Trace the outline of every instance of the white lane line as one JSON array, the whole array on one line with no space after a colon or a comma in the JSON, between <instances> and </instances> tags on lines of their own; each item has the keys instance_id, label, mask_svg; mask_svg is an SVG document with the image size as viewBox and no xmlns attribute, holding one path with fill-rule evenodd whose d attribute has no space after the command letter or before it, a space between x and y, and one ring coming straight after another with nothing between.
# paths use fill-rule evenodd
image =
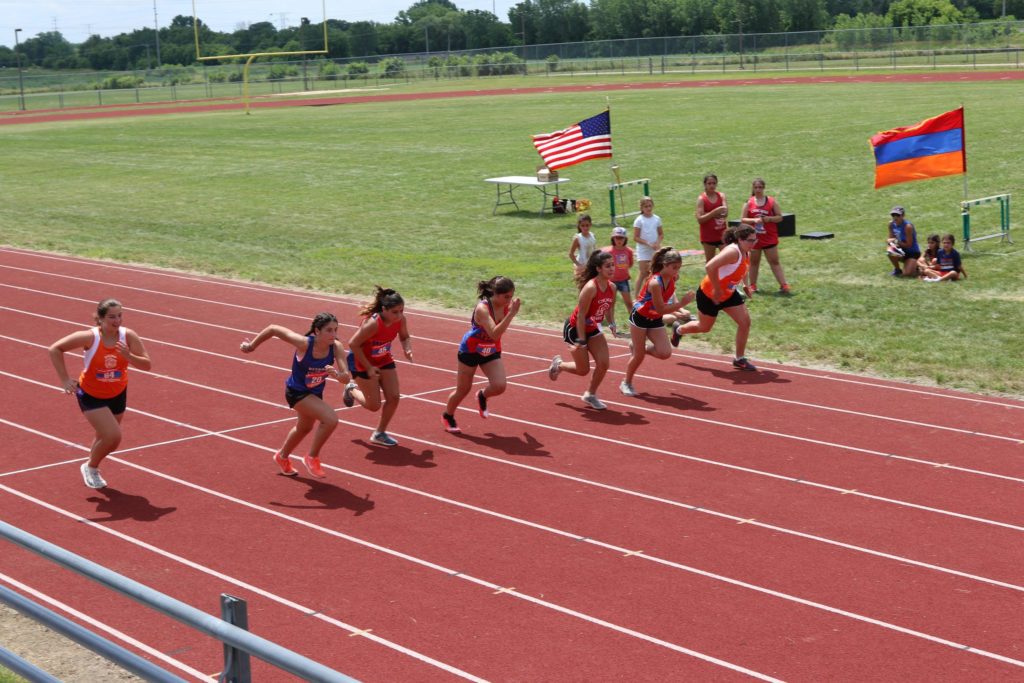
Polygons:
<instances>
[{"instance_id":1,"label":"white lane line","mask_svg":"<svg viewBox=\"0 0 1024 683\"><path fill-rule=\"evenodd\" d=\"M353 633L360 632L363 637L465 678L483 683L483 679L368 632L365 628L353 626L243 581L92 521L0 483L0 489L111 535L191 568L252 592ZM273 510L141 466L118 460L124 464L175 483L230 502L387 555L406 561L424 568L466 581L494 592L503 588L496 584L403 552ZM551 602L515 591L505 594L589 623L762 680L772 681L776 679L732 663Z\"/></svg>"}]
</instances>

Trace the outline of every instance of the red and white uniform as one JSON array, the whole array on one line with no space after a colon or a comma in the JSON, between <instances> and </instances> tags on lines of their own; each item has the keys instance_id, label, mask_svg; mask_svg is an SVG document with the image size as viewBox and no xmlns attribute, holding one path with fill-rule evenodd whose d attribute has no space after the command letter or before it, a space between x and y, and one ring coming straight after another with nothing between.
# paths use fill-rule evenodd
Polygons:
<instances>
[{"instance_id":1,"label":"red and white uniform","mask_svg":"<svg viewBox=\"0 0 1024 683\"><path fill-rule=\"evenodd\" d=\"M700 223L700 242L717 243L722 242L724 233L727 226L727 220L723 217L715 217ZM720 192L716 192L716 200L712 201L705 192L699 196L703 200L704 212L708 213L722 206L725 201L724 195Z\"/></svg>"},{"instance_id":2,"label":"red and white uniform","mask_svg":"<svg viewBox=\"0 0 1024 683\"><path fill-rule=\"evenodd\" d=\"M663 290L663 302L666 303L670 301L674 295L675 289L675 280L671 280L666 283L660 274L654 274L648 278L638 294L636 303L634 305L634 310L637 314L649 319L654 320L660 319L661 315L656 312L654 308L652 296L649 290L649 285L656 278L661 285Z\"/></svg>"},{"instance_id":3,"label":"red and white uniform","mask_svg":"<svg viewBox=\"0 0 1024 683\"><path fill-rule=\"evenodd\" d=\"M372 365L379 368L389 364L394 361L391 351L391 344L400 331L402 319L400 318L390 326L385 325L381 317L376 313L369 317L376 319L377 323L377 329L374 335L360 346ZM366 372L368 368L364 368L359 362L354 356L355 368L361 372Z\"/></svg>"},{"instance_id":4,"label":"red and white uniform","mask_svg":"<svg viewBox=\"0 0 1024 683\"><path fill-rule=\"evenodd\" d=\"M117 351L115 346L106 346L103 342L99 327L93 329L93 343L86 352L84 358L84 368L78 380L80 388L86 393L96 398L103 399L113 398L121 394L127 387L127 377L128 361ZM118 327L118 340L126 344L126 328Z\"/></svg>"},{"instance_id":5,"label":"red and white uniform","mask_svg":"<svg viewBox=\"0 0 1024 683\"><path fill-rule=\"evenodd\" d=\"M744 255L741 251L739 246L734 243L726 246L721 253L732 253L736 255L736 261L720 266L717 274L723 293L722 299L715 301L710 276L706 275L700 284L700 288L707 297L716 303L722 303L731 297L749 269L749 254Z\"/></svg>"},{"instance_id":6,"label":"red and white uniform","mask_svg":"<svg viewBox=\"0 0 1024 683\"><path fill-rule=\"evenodd\" d=\"M778 244L777 222L766 222L762 221L761 225L756 225L755 228L757 233L758 241L754 248L759 249L773 246ZM775 203L774 198L766 196L764 206L757 206L757 197L751 196L747 203L747 216L754 218L769 216L773 215Z\"/></svg>"},{"instance_id":7,"label":"red and white uniform","mask_svg":"<svg viewBox=\"0 0 1024 683\"><path fill-rule=\"evenodd\" d=\"M588 334L596 330L598 326L603 320L607 310L614 305L617 290L610 282L604 291L600 290L595 279L594 283L595 285L596 295L592 300L586 314L585 323L585 330ZM578 324L579 308L578 304L569 318L570 325L575 328Z\"/></svg>"}]
</instances>

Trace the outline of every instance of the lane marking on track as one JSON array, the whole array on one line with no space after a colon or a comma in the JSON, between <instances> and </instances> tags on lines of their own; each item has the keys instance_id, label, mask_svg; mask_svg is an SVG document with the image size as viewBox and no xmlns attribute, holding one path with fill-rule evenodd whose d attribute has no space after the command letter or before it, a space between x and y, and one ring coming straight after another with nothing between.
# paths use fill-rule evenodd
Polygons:
<instances>
[{"instance_id":1,"label":"lane marking on track","mask_svg":"<svg viewBox=\"0 0 1024 683\"><path fill-rule=\"evenodd\" d=\"M52 511L88 525L92 529L96 529L212 576L302 612L308 609L275 593L270 592L203 565L87 519L30 495L0 484L0 491L4 491ZM154 470L124 462L129 466L170 481L237 504L384 554L408 561L421 567L451 575L452 570L427 560L403 553L394 549L293 517ZM779 681L774 678L732 663L542 599L515 591L506 594L535 605L683 654L762 680ZM364 633L364 637L465 678L486 683L482 679L370 633ZM496 584L467 574L460 573L456 577L493 591L502 588ZM351 632L361 630L338 620L320 615L316 617Z\"/></svg>"},{"instance_id":2,"label":"lane marking on track","mask_svg":"<svg viewBox=\"0 0 1024 683\"><path fill-rule=\"evenodd\" d=\"M212 676L207 675L170 656L190 649L179 650L169 653L164 653L131 636L32 587L12 577L0 573L0 580L15 588L20 592L31 596L37 600L43 601L52 607L89 625L113 638L133 647L172 667L199 679L215 681L220 672Z\"/></svg>"},{"instance_id":3,"label":"lane marking on track","mask_svg":"<svg viewBox=\"0 0 1024 683\"><path fill-rule=\"evenodd\" d=\"M395 432L397 436L419 443L480 459L572 481L668 505L697 511L724 519L737 521L743 518L700 506L696 506L595 481L573 476L499 458L416 437ZM892 554L762 522L752 522L754 526L879 557L925 568L1019 591L1024 591L1024 587ZM910 503L857 492L852 495L866 498L1011 529L1024 532L1024 527ZM328 466L341 472L386 486L397 488L504 518L504 516L456 501L438 497L428 493L404 487L356 472ZM60 390L48 384L31 380L0 371L0 375L5 375L56 391ZM233 441L272 452L276 449L229 436L223 436ZM807 481L799 481L806 485L842 493L844 489ZM130 408L129 410L161 421L175 423L174 420ZM63 441L44 433L25 428L34 433L85 450L84 446ZM217 432L197 427L189 427L201 432L201 436L222 436ZM659 449L631 444L635 448L661 453ZM365 426L348 420L338 420L342 424L360 427ZM621 445L624 443L592 435L590 437ZM776 475L761 473L765 476L791 481L792 479ZM0 418L0 421L17 428L22 426ZM142 446L118 452L122 453L141 450ZM505 417L507 421L536 424ZM748 469L735 466L727 466L744 472ZM64 463L79 462L79 458ZM696 459L691 456L684 456L690 459Z\"/></svg>"},{"instance_id":4,"label":"lane marking on track","mask_svg":"<svg viewBox=\"0 0 1024 683\"><path fill-rule=\"evenodd\" d=\"M46 254L24 250L0 247L0 252L44 259L54 259L82 266L125 271L131 273L145 273L179 278L191 282L251 290L261 293L267 292L323 301L330 300L343 305L362 305L350 299L328 294L319 295L277 288L267 285L253 285L211 278L207 276L188 276L146 266L128 266L115 263ZM963 395L952 393L944 393L940 388L920 389L911 386L885 383L880 380L866 380L855 375L833 370L814 372L799 370L790 366L766 363L764 367L780 373L805 377L821 381L835 381L863 385L871 388L912 393L933 398L940 398L978 403L1008 408L1024 410L1024 404L1003 402L977 395ZM529 328L512 327L519 332L537 333L550 338L561 338L556 331L540 331ZM0 263L0 267L23 270L46 277L53 276L53 272L33 270ZM450 317L432 313L424 313L424 317L435 317L441 320L464 323L464 319L454 315ZM677 353L678 357L685 357L707 362L709 357ZM130 285L120 285L126 288L140 290ZM100 280L81 278L91 282L100 282ZM281 313L293 317L301 317L293 314ZM715 362L728 363L728 359Z\"/></svg>"},{"instance_id":5,"label":"lane marking on track","mask_svg":"<svg viewBox=\"0 0 1024 683\"><path fill-rule=\"evenodd\" d=\"M998 654L952 642L942 638L837 608L672 561L598 541L587 541L595 545L625 554L636 554L641 558L674 568L831 613L960 649L967 649L971 652L1024 667L1024 663ZM430 562L387 547L305 521L158 471L111 456L116 461L144 472L229 501L248 508L261 511L354 543L410 561L496 590L502 587L488 581L450 570ZM462 507L568 538L579 538L576 534L423 492L341 468L325 465L329 469L411 493ZM544 606L619 630L633 634L632 630L520 593L512 594ZM637 632L637 637L676 649L682 647ZM0 489L36 501L37 499L0 484ZM249 444L254 448L269 452L275 449L256 444ZM89 521L67 513L80 521L94 525ZM47 503L39 501L45 507L54 507ZM1014 587L1021 591L1024 587Z\"/></svg>"},{"instance_id":6,"label":"lane marking on track","mask_svg":"<svg viewBox=\"0 0 1024 683\"><path fill-rule=\"evenodd\" d=\"M646 413L661 415L674 419L680 419L700 422L718 427L755 433L762 436L767 435L785 439L790 439L831 448L837 448L859 453L893 458L902 461L930 466L934 466L936 462L913 457L897 455L860 447L769 430L753 426L723 422L701 417L647 407L638 408ZM135 372L186 384L199 388L224 393L230 396L240 396L233 392L223 390L204 384L191 383L172 376L158 373L135 370ZM1010 476L959 466L949 466L949 469L977 475L1024 483L1024 478ZM566 392L524 383L507 382L513 386L565 396L575 396ZM953 431L991 438L1016 441L1015 438L980 433L950 428ZM44 345L17 338L0 335L0 339L42 348L48 348ZM450 369L419 364L415 364L416 369L427 369L448 374L452 373ZM53 320L53 318L0 305L0 310L8 310ZM638 407L633 404L606 399L607 404L633 409ZM222 358L257 365L247 359L219 354L213 354ZM858 416L889 420L889 416L875 416L863 413L850 413ZM438 390L422 392L412 397L443 391L448 392L452 388L446 387ZM935 429L933 425L902 420L902 424L915 424ZM262 367L272 368L283 373L287 372L279 367L259 362ZM533 375L542 374L543 369L522 374ZM147 339L147 341L160 345L163 340ZM273 402L263 400L262 403L277 405ZM691 457L681 454L676 454L680 457ZM71 321L61 321L70 324L75 324Z\"/></svg>"},{"instance_id":7,"label":"lane marking on track","mask_svg":"<svg viewBox=\"0 0 1024 683\"><path fill-rule=\"evenodd\" d=\"M306 614L314 614L313 610L277 594L200 564L94 521L83 518L73 512L59 507L30 495L0 484L0 490L19 497L58 514L84 524L90 528L104 532L120 540L141 548L242 589L246 590L298 612ZM389 640L366 633L366 637L381 645L464 678L482 683L487 681L452 666ZM322 614L316 614L315 618L352 633L361 630L338 619ZM189 486L187 482L178 479L176 483ZM245 507L260 509L246 502ZM192 487L211 492L210 490L192 485ZM263 509L273 515L275 511ZM230 497L220 496L229 500Z\"/></svg>"}]
</instances>

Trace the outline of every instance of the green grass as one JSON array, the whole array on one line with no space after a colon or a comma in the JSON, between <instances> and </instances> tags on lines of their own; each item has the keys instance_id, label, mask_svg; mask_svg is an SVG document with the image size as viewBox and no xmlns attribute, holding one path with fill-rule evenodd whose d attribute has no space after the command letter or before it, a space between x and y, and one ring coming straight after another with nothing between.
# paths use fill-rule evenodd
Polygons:
<instances>
[{"instance_id":1,"label":"green grass","mask_svg":"<svg viewBox=\"0 0 1024 683\"><path fill-rule=\"evenodd\" d=\"M616 161L625 180L647 176L671 245L698 249L693 209L704 172L716 172L737 216L753 177L762 175L785 211L796 213L798 231L827 230L837 235L830 241L783 239L781 258L796 296L756 298L749 354L753 359L832 367L996 393L1024 391L1019 338L1024 325L1020 279L1022 257L1013 246L982 241L979 255L966 255L967 282L934 284L890 279L883 248L888 208L901 203L921 233L961 232L958 204L964 193L961 176L874 189L869 137L879 130L912 123L965 104L971 198L1020 191L1024 177L1018 84L962 82L935 84L883 83L737 86L491 96L401 102L208 113L6 126L0 130L4 200L0 205L0 243L153 264L365 297L374 282L395 286L411 302L469 310L476 280L502 272L516 280L528 321L556 326L571 309L575 296L565 255L575 228L572 216L536 216L540 196L525 187L516 192L529 211L491 213L495 190L484 177L530 173L539 161L528 135L563 127L599 112L610 96ZM600 244L608 235L608 164L599 160L563 170L567 196L591 198ZM539 78L476 82L479 88L576 83L593 86L595 79ZM709 350L730 352L735 327L725 319L706 338ZM696 261L683 276L693 286L700 274ZM773 282L765 263L760 284L768 290Z\"/></svg>"}]
</instances>

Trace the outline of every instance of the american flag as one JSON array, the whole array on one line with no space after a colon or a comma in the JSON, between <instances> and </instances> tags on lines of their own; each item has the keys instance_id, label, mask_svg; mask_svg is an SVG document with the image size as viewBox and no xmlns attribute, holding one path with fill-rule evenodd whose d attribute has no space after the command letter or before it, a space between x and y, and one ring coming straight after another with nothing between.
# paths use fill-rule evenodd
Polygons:
<instances>
[{"instance_id":1,"label":"american flag","mask_svg":"<svg viewBox=\"0 0 1024 683\"><path fill-rule=\"evenodd\" d=\"M533 144L544 160L549 170L554 170L594 159L612 157L611 133L609 112L607 111L565 129L553 133L532 135Z\"/></svg>"}]
</instances>

